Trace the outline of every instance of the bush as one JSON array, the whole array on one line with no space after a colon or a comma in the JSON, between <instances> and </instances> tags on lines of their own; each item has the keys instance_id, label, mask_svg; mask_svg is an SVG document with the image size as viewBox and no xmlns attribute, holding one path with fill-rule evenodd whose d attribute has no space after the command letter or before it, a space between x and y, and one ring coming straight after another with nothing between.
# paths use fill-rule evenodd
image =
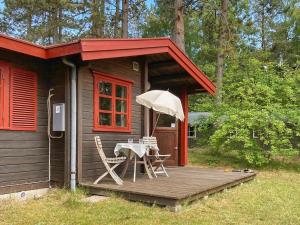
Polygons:
<instances>
[{"instance_id":1,"label":"bush","mask_svg":"<svg viewBox=\"0 0 300 225\"><path fill-rule=\"evenodd\" d=\"M266 109L260 110L253 109L251 110L240 110L242 111L234 110L225 112L227 118L223 121L215 124L215 132L210 138L210 143L216 148L220 149L220 148L238 151L241 157L245 158L249 163L258 166L262 165L268 162L271 156L279 154L286 154L284 155L294 154L296 150L293 145L292 141L294 137L293 134L293 130L291 126L289 128L288 124L292 124L292 122L289 118L283 117L283 118ZM295 124L293 128L297 128Z\"/></svg>"},{"instance_id":2,"label":"bush","mask_svg":"<svg viewBox=\"0 0 300 225\"><path fill-rule=\"evenodd\" d=\"M300 153L300 70L286 67L281 67L271 64L266 64L254 59L250 59L247 64L239 65L233 65L228 68L224 82L223 102L221 106L213 108L214 115L205 123L200 126L201 131L212 132L209 142L212 147L217 150L237 151L241 157L247 160L250 164L258 166L268 163L271 157L278 155L283 155L287 156L292 155L296 152ZM213 127L208 125L213 123Z\"/></svg>"}]
</instances>

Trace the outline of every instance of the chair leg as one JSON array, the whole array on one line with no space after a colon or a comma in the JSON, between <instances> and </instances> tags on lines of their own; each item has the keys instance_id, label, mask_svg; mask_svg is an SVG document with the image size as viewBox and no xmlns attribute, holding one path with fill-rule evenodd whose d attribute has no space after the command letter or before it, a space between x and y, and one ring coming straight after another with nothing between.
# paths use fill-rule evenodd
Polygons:
<instances>
[{"instance_id":1,"label":"chair leg","mask_svg":"<svg viewBox=\"0 0 300 225\"><path fill-rule=\"evenodd\" d=\"M148 164L152 172L155 177L156 179L157 177L157 176L155 172L151 162L149 161L151 160L148 160Z\"/></svg>"},{"instance_id":2,"label":"chair leg","mask_svg":"<svg viewBox=\"0 0 300 225\"><path fill-rule=\"evenodd\" d=\"M118 185L123 185L123 180L113 171L112 170L110 174L115 181Z\"/></svg>"},{"instance_id":3,"label":"chair leg","mask_svg":"<svg viewBox=\"0 0 300 225\"><path fill-rule=\"evenodd\" d=\"M168 173L167 173L165 168L163 164L161 164L161 168L162 168L167 177L169 177Z\"/></svg>"},{"instance_id":4,"label":"chair leg","mask_svg":"<svg viewBox=\"0 0 300 225\"><path fill-rule=\"evenodd\" d=\"M163 164L163 162L162 162L158 164L154 170L154 173L156 173L156 172L160 167L162 169L163 173L165 173L166 176L169 177L168 173L167 173L165 168Z\"/></svg>"},{"instance_id":5,"label":"chair leg","mask_svg":"<svg viewBox=\"0 0 300 225\"><path fill-rule=\"evenodd\" d=\"M136 180L136 169L137 163L136 154L134 157L134 173L133 182L137 181Z\"/></svg>"},{"instance_id":6,"label":"chair leg","mask_svg":"<svg viewBox=\"0 0 300 225\"><path fill-rule=\"evenodd\" d=\"M149 170L146 158L146 156L143 156L144 166L147 174L149 178L149 179L153 179L153 178Z\"/></svg>"},{"instance_id":7,"label":"chair leg","mask_svg":"<svg viewBox=\"0 0 300 225\"><path fill-rule=\"evenodd\" d=\"M110 168L96 180L95 179L94 184L96 184L106 176L109 174L110 174L113 179L118 185L122 185L123 183L122 179L115 173L114 169L121 164L119 163L120 164L116 164Z\"/></svg>"},{"instance_id":8,"label":"chair leg","mask_svg":"<svg viewBox=\"0 0 300 225\"><path fill-rule=\"evenodd\" d=\"M118 185L123 185L123 180L115 173L114 169L121 164L119 163L117 164L116 164L108 171L111 176L115 181Z\"/></svg>"},{"instance_id":9,"label":"chair leg","mask_svg":"<svg viewBox=\"0 0 300 225\"><path fill-rule=\"evenodd\" d=\"M105 172L105 173L101 175L98 179L95 180L93 184L96 184L106 176L108 175L108 171Z\"/></svg>"},{"instance_id":10,"label":"chair leg","mask_svg":"<svg viewBox=\"0 0 300 225\"><path fill-rule=\"evenodd\" d=\"M125 163L125 165L122 172L120 177L123 178L124 178L125 175L128 169L128 165L129 167L131 157L132 151L130 151Z\"/></svg>"}]
</instances>

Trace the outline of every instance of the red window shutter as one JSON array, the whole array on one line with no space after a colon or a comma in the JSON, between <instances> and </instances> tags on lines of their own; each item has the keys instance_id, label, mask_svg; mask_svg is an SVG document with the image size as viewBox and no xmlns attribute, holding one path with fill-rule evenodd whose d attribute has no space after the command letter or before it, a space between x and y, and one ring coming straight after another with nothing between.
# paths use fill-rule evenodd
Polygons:
<instances>
[{"instance_id":1,"label":"red window shutter","mask_svg":"<svg viewBox=\"0 0 300 225\"><path fill-rule=\"evenodd\" d=\"M0 63L0 129L8 129L9 127L9 66L7 63L1 62Z\"/></svg>"},{"instance_id":2,"label":"red window shutter","mask_svg":"<svg viewBox=\"0 0 300 225\"><path fill-rule=\"evenodd\" d=\"M13 68L11 72L10 93L10 128L13 130L24 130L33 131L37 129L37 74L27 71L15 68Z\"/></svg>"}]
</instances>

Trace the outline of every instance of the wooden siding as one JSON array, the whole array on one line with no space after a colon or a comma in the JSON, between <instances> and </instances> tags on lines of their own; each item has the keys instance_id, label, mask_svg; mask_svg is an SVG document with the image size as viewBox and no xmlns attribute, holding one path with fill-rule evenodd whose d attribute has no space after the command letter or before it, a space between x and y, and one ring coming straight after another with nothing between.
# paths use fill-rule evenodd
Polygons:
<instances>
[{"instance_id":1,"label":"wooden siding","mask_svg":"<svg viewBox=\"0 0 300 225\"><path fill-rule=\"evenodd\" d=\"M6 187L11 189L12 186L18 186L21 184L44 182L48 180L48 152L47 129L47 111L46 107L47 93L47 76L45 68L46 64L40 60L9 52L1 51L0 54L0 60L8 62L14 67L34 72L38 75L37 105L38 109L37 118L37 131L18 131L0 130L0 194L6 192L4 188Z\"/></svg>"},{"instance_id":2,"label":"wooden siding","mask_svg":"<svg viewBox=\"0 0 300 225\"><path fill-rule=\"evenodd\" d=\"M55 60L50 63L49 77L50 83L49 88L54 88L54 91L52 92L54 95L51 100L51 106L54 103L66 103L66 110L68 107L68 102L66 102L66 85L67 81L66 77L68 77L68 70L66 66L62 64L61 60ZM66 134L68 137L68 130L61 139L51 139L51 176L52 174L51 180L57 183L63 183L67 177L65 177L65 156L67 153L65 149L65 144L67 139ZM56 136L60 136L61 132L52 132L52 134ZM66 124L68 121L68 110L67 109L66 115Z\"/></svg>"},{"instance_id":3,"label":"wooden siding","mask_svg":"<svg viewBox=\"0 0 300 225\"><path fill-rule=\"evenodd\" d=\"M78 175L79 181L83 181L93 179L95 179L105 171L102 163L95 147L94 138L95 135L99 135L101 138L105 152L108 157L114 155L113 150L117 142L127 142L128 138L132 136L136 142L141 137L142 127L142 108L135 100L135 96L141 94L141 72L132 71L132 63L133 59L113 59L111 60L102 60L94 61L81 67L79 71L78 99L79 115L78 122L79 120L78 129ZM132 103L131 107L132 109L131 114L132 118L131 122L132 128L131 133L107 132L99 132L93 131L93 79L92 70L107 73L115 76L133 81L132 92ZM140 67L143 68L143 63L140 63Z\"/></svg>"},{"instance_id":4,"label":"wooden siding","mask_svg":"<svg viewBox=\"0 0 300 225\"><path fill-rule=\"evenodd\" d=\"M0 194L23 190L25 186L27 187L40 187L41 185L44 187L48 179L48 148L47 125L47 101L48 91L50 87L50 81L49 77L50 73L50 64L46 64L46 62L33 57L29 57L24 55L1 50L0 53L0 60L8 62L13 66L22 69L34 72L38 75L37 104L37 131L20 131L0 130ZM64 163L64 155L58 154L58 152L64 151L64 146L61 142L59 145L53 144L53 167L56 168L52 171L54 180L63 182L61 173L64 169L63 165ZM53 68L54 73L52 75L51 83L59 83L60 79L64 79L60 70ZM53 87L64 91L64 83L58 87L55 84ZM56 91L57 96L54 97L57 99L65 95L61 95ZM42 184L40 185L33 185L35 184Z\"/></svg>"}]
</instances>

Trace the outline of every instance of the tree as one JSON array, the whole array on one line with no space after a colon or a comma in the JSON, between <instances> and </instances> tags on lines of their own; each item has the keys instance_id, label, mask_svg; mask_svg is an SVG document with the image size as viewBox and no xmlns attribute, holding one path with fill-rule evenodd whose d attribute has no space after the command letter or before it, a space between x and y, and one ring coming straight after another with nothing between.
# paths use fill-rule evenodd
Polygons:
<instances>
[{"instance_id":1,"label":"tree","mask_svg":"<svg viewBox=\"0 0 300 225\"><path fill-rule=\"evenodd\" d=\"M212 146L217 149L221 149L229 151L236 151L246 160L251 164L259 166L263 164L268 163L271 158L279 154L286 156L300 152L300 114L299 110L300 104L300 92L299 88L300 82L300 70L290 68L285 65L279 66L275 63L260 60L250 54L246 54L245 57L241 57L236 64L232 64L227 70L227 75L224 81L224 97L222 106L216 108L212 124L214 124L215 130L210 138Z\"/></svg>"},{"instance_id":2,"label":"tree","mask_svg":"<svg viewBox=\"0 0 300 225\"><path fill-rule=\"evenodd\" d=\"M94 0L90 3L91 13L91 36L94 37L104 37L105 23L105 0Z\"/></svg>"},{"instance_id":3,"label":"tree","mask_svg":"<svg viewBox=\"0 0 300 225\"><path fill-rule=\"evenodd\" d=\"M122 36L123 38L127 38L128 36L128 0L122 0Z\"/></svg>"},{"instance_id":4,"label":"tree","mask_svg":"<svg viewBox=\"0 0 300 225\"><path fill-rule=\"evenodd\" d=\"M220 105L222 101L222 88L223 84L224 68L225 47L225 41L228 24L228 17L227 13L228 9L228 0L222 0L221 6L221 10L219 18L220 29L219 36L219 43L217 55L216 68L216 83L217 91L216 102L219 106Z\"/></svg>"},{"instance_id":5,"label":"tree","mask_svg":"<svg viewBox=\"0 0 300 225\"><path fill-rule=\"evenodd\" d=\"M296 7L296 1L283 1L278 7L280 6L280 10L277 14L280 19L275 21L277 22L273 24L272 28L275 32L270 33L270 38L272 41L270 46L270 50L272 53L272 60L276 60L279 63L287 63L293 66L297 66L297 59L299 62L300 54L299 56L300 48L300 16L300 9Z\"/></svg>"},{"instance_id":6,"label":"tree","mask_svg":"<svg viewBox=\"0 0 300 225\"><path fill-rule=\"evenodd\" d=\"M119 30L120 14L120 0L115 0L115 10L114 25L114 35L115 39L117 37L119 37Z\"/></svg>"},{"instance_id":7,"label":"tree","mask_svg":"<svg viewBox=\"0 0 300 225\"><path fill-rule=\"evenodd\" d=\"M62 29L63 31L62 22L63 5L61 1L56 1L55 4L48 4L49 9L48 20L47 28L49 33L48 36L49 44L54 43L61 43L62 41ZM32 14L32 12L30 12L30 17ZM31 30L28 31L31 33ZM47 5L44 6L47 7Z\"/></svg>"},{"instance_id":8,"label":"tree","mask_svg":"<svg viewBox=\"0 0 300 225\"><path fill-rule=\"evenodd\" d=\"M169 36L169 37L173 35L174 21L174 13L173 9L174 5L174 1L172 0L157 0L153 6L149 9L148 9L146 14L145 23L140 25L140 29L142 30L142 36L145 37L158 37Z\"/></svg>"},{"instance_id":9,"label":"tree","mask_svg":"<svg viewBox=\"0 0 300 225\"><path fill-rule=\"evenodd\" d=\"M30 41L36 41L37 37L34 34L34 23L33 18L36 14L40 14L41 7L34 2L27 3L19 1L7 0L4 3L4 8L2 12L1 24L2 32L9 34L19 34L18 36L22 38L26 39ZM33 11L33 9L38 9L39 13L37 10ZM15 26L16 23L19 26Z\"/></svg>"},{"instance_id":10,"label":"tree","mask_svg":"<svg viewBox=\"0 0 300 225\"><path fill-rule=\"evenodd\" d=\"M177 45L181 50L185 51L184 31L184 5L183 0L175 0L175 7L174 5L175 11L175 17L174 36L174 40Z\"/></svg>"},{"instance_id":11,"label":"tree","mask_svg":"<svg viewBox=\"0 0 300 225\"><path fill-rule=\"evenodd\" d=\"M1 13L2 17L0 22L2 31L8 34L15 36L34 42L42 44L51 44L63 42L77 37L82 30L81 25L83 4L78 4L74 1L55 0L53 1L39 1L35 0L29 1L24 1L4 0L4 8ZM80 14L80 18L76 16ZM78 30L78 33L73 31Z\"/></svg>"}]
</instances>

